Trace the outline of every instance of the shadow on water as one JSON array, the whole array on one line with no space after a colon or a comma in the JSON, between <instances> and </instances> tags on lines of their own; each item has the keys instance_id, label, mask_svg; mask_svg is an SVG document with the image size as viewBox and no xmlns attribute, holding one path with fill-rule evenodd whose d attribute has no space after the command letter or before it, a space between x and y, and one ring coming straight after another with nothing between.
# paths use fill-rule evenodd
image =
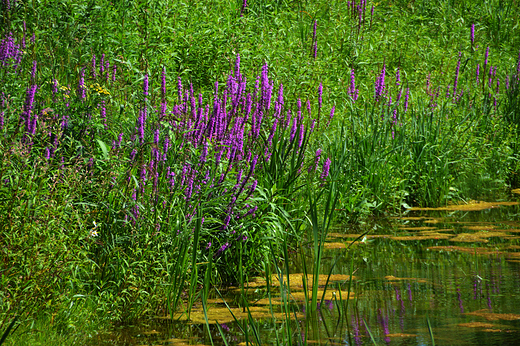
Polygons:
<instances>
[{"instance_id":1,"label":"shadow on water","mask_svg":"<svg viewBox=\"0 0 520 346\"><path fill-rule=\"evenodd\" d=\"M433 209L411 209L399 217L365 225L361 229L342 225L330 230L325 247L322 273L329 273L332 263L336 262L318 313L306 313L304 282L312 283L312 279L304 280L304 269L298 256L291 262L287 300L292 303L289 315L280 300L280 285L276 276L271 277L269 291L265 279L259 278L250 281L246 287L251 315L259 332L261 344L274 344L284 330L293 330L292 344L364 345L432 345L432 337L428 328L429 322L436 345L516 345L520 339L520 216L519 195L514 195L509 201L488 203L476 202L467 205ZM139 345L223 345L222 332L230 345L246 344L241 327L234 319L247 320L249 314L240 307L240 289L230 289L222 293L233 314L229 310L217 294L208 299L209 338L201 305L194 307L190 322L182 315L145 322L138 326L126 326L106 336L104 340L96 340L96 344ZM369 233L347 251L346 247L368 229ZM327 278L324 274L319 281L321 299Z\"/></svg>"}]
</instances>

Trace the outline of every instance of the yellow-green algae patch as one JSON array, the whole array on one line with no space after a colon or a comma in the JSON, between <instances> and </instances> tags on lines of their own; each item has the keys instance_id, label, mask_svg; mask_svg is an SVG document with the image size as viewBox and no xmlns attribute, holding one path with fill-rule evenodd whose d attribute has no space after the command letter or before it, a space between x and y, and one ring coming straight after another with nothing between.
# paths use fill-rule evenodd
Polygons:
<instances>
[{"instance_id":1,"label":"yellow-green algae patch","mask_svg":"<svg viewBox=\"0 0 520 346\"><path fill-rule=\"evenodd\" d=\"M493 225L488 225L484 226L480 225L476 225L474 226L465 226L464 228L471 230L484 230L482 231L489 230L493 230L497 227Z\"/></svg>"},{"instance_id":2,"label":"yellow-green algae patch","mask_svg":"<svg viewBox=\"0 0 520 346\"><path fill-rule=\"evenodd\" d=\"M413 207L408 210L414 211L478 211L492 208L496 208L502 206L506 206L519 205L520 202L490 202L476 201L472 201L467 204L455 204L442 207L434 208L425 208Z\"/></svg>"},{"instance_id":3,"label":"yellow-green algae patch","mask_svg":"<svg viewBox=\"0 0 520 346\"><path fill-rule=\"evenodd\" d=\"M328 233L327 235L328 237L337 238L353 238L355 239L361 236L361 234L352 234L334 233Z\"/></svg>"},{"instance_id":4,"label":"yellow-green algae patch","mask_svg":"<svg viewBox=\"0 0 520 346\"><path fill-rule=\"evenodd\" d=\"M385 279L391 282L396 281L414 281L418 283L427 283L429 282L424 279L418 278L402 278L389 275L390 276L385 276Z\"/></svg>"},{"instance_id":5,"label":"yellow-green algae patch","mask_svg":"<svg viewBox=\"0 0 520 346\"><path fill-rule=\"evenodd\" d=\"M291 288L294 289L303 289L303 283L304 273L296 273L294 274L289 274L289 276L284 276L284 285L288 281ZM266 282L265 278L258 277L244 284L246 288L266 287ZM343 281L347 281L350 279L350 275L344 274L332 274L329 278L329 284L333 282ZM270 285L276 287L280 286L279 279L277 275L273 274L270 279ZM324 286L327 282L328 275L320 275L318 279L318 286ZM313 275L307 275L305 279L308 287L312 287L313 279ZM356 279L356 277L352 276L352 279ZM239 290L239 288L235 288L235 290Z\"/></svg>"},{"instance_id":6,"label":"yellow-green algae patch","mask_svg":"<svg viewBox=\"0 0 520 346\"><path fill-rule=\"evenodd\" d=\"M412 241L429 240L433 239L436 240L445 239L449 239L453 236L451 235L439 233L431 233L431 234L407 236L391 236L390 238L394 240L401 241Z\"/></svg>"},{"instance_id":7,"label":"yellow-green algae patch","mask_svg":"<svg viewBox=\"0 0 520 346\"><path fill-rule=\"evenodd\" d=\"M401 230L433 230L437 228L435 227L423 226L419 227L415 227L399 226L398 229Z\"/></svg>"},{"instance_id":8,"label":"yellow-green algae patch","mask_svg":"<svg viewBox=\"0 0 520 346\"><path fill-rule=\"evenodd\" d=\"M209 324L215 324L217 320L219 324L233 322L237 319L247 319L250 311L251 317L256 320L276 318L277 319L285 319L286 317L285 313L279 312L275 312L271 313L268 307L264 306L249 306L249 311L236 307L228 309L227 307L217 306L209 306L206 312ZM175 313L172 318L173 320L184 321L194 324L205 324L206 322L205 316L202 308L198 307L197 309L192 310L189 320L186 313ZM300 318L304 316L300 313L296 313L296 316L292 313L290 318ZM170 319L168 315L165 319Z\"/></svg>"},{"instance_id":9,"label":"yellow-green algae patch","mask_svg":"<svg viewBox=\"0 0 520 346\"><path fill-rule=\"evenodd\" d=\"M495 325L491 323L477 322L470 322L468 323L460 323L457 325L461 327L474 328L484 328L491 329L495 328Z\"/></svg>"},{"instance_id":10,"label":"yellow-green algae patch","mask_svg":"<svg viewBox=\"0 0 520 346\"><path fill-rule=\"evenodd\" d=\"M518 314L506 313L493 313L486 309L482 309L473 312L465 313L465 315L475 316L484 318L489 321L503 320L512 321L516 320L520 320L520 315Z\"/></svg>"},{"instance_id":11,"label":"yellow-green algae patch","mask_svg":"<svg viewBox=\"0 0 520 346\"><path fill-rule=\"evenodd\" d=\"M450 239L450 241L455 242L481 242L486 243L489 241L485 238L498 237L505 238L509 238L510 236L503 232L478 232L474 233L461 233Z\"/></svg>"},{"instance_id":12,"label":"yellow-green algae patch","mask_svg":"<svg viewBox=\"0 0 520 346\"><path fill-rule=\"evenodd\" d=\"M402 338L409 337L417 337L417 334L413 334L397 333L390 333L392 334L387 334L384 336L392 338L393 337L404 337Z\"/></svg>"},{"instance_id":13,"label":"yellow-green algae patch","mask_svg":"<svg viewBox=\"0 0 520 346\"><path fill-rule=\"evenodd\" d=\"M326 249L343 249L347 248L347 245L345 243L339 242L326 242L328 243L324 243L323 246ZM350 241L349 243L351 243Z\"/></svg>"}]
</instances>

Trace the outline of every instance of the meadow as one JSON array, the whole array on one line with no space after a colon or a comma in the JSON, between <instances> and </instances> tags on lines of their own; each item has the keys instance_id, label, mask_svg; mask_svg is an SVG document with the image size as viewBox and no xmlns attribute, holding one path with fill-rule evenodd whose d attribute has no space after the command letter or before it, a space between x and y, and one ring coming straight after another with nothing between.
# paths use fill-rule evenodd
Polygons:
<instances>
[{"instance_id":1,"label":"meadow","mask_svg":"<svg viewBox=\"0 0 520 346\"><path fill-rule=\"evenodd\" d=\"M0 343L32 342L81 343L102 329L181 310L190 313L194 304L207 298L209 288L239 285L287 260L287 252L310 240L316 263L321 261L321 245L332 223L361 223L370 218L395 215L412 206L433 207L470 200L520 186L520 3L516 0L462 1L306 1L302 0L196 1L30 1L3 0L0 6L0 232L1 245ZM308 301L310 312L318 307L315 293Z\"/></svg>"}]
</instances>

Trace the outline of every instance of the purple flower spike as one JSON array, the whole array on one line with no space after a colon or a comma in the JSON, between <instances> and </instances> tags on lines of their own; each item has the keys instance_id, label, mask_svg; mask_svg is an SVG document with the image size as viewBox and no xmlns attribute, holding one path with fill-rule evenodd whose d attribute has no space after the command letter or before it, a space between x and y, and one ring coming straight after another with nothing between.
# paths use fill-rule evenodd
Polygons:
<instances>
[{"instance_id":1,"label":"purple flower spike","mask_svg":"<svg viewBox=\"0 0 520 346\"><path fill-rule=\"evenodd\" d=\"M322 107L322 99L323 87L321 82L320 82L318 90L318 97L319 111Z\"/></svg>"},{"instance_id":2,"label":"purple flower spike","mask_svg":"<svg viewBox=\"0 0 520 346\"><path fill-rule=\"evenodd\" d=\"M33 62L33 65L31 73L31 81L34 83L36 75L37 65L37 63L35 59Z\"/></svg>"},{"instance_id":3,"label":"purple flower spike","mask_svg":"<svg viewBox=\"0 0 520 346\"><path fill-rule=\"evenodd\" d=\"M484 70L485 70L488 63L489 49L489 47L487 47L485 54Z\"/></svg>"},{"instance_id":4,"label":"purple flower spike","mask_svg":"<svg viewBox=\"0 0 520 346\"><path fill-rule=\"evenodd\" d=\"M407 88L406 91L405 97L404 108L404 109L405 114L408 108L409 94L409 88Z\"/></svg>"},{"instance_id":5,"label":"purple flower spike","mask_svg":"<svg viewBox=\"0 0 520 346\"><path fill-rule=\"evenodd\" d=\"M145 74L143 82L143 94L146 98L149 94L148 91L149 87L148 74Z\"/></svg>"},{"instance_id":6,"label":"purple flower spike","mask_svg":"<svg viewBox=\"0 0 520 346\"><path fill-rule=\"evenodd\" d=\"M243 3L243 4L241 11L241 15L239 16L243 17L243 15L247 6L247 0L244 0Z\"/></svg>"},{"instance_id":7,"label":"purple flower spike","mask_svg":"<svg viewBox=\"0 0 520 346\"><path fill-rule=\"evenodd\" d=\"M112 74L112 82L115 82L116 78L117 66L114 62Z\"/></svg>"},{"instance_id":8,"label":"purple flower spike","mask_svg":"<svg viewBox=\"0 0 520 346\"><path fill-rule=\"evenodd\" d=\"M81 99L84 100L86 97L86 88L84 82L84 68L82 68L80 74L80 78L78 84L78 93Z\"/></svg>"},{"instance_id":9,"label":"purple flower spike","mask_svg":"<svg viewBox=\"0 0 520 346\"><path fill-rule=\"evenodd\" d=\"M474 44L474 40L475 28L475 24L472 24L471 27L471 32L470 36L472 47Z\"/></svg>"},{"instance_id":10,"label":"purple flower spike","mask_svg":"<svg viewBox=\"0 0 520 346\"><path fill-rule=\"evenodd\" d=\"M376 82L375 87L375 97L376 101L379 101L385 89L385 82L386 68L386 64L383 64L383 66L380 74Z\"/></svg>"},{"instance_id":11,"label":"purple flower spike","mask_svg":"<svg viewBox=\"0 0 520 346\"><path fill-rule=\"evenodd\" d=\"M104 71L105 63L105 54L102 54L100 65L100 75L103 75Z\"/></svg>"},{"instance_id":12,"label":"purple flower spike","mask_svg":"<svg viewBox=\"0 0 520 346\"><path fill-rule=\"evenodd\" d=\"M356 89L355 80L355 73L353 68L351 71L351 77L349 90L349 94L355 103L356 99L357 101L358 95L358 89Z\"/></svg>"},{"instance_id":13,"label":"purple flower spike","mask_svg":"<svg viewBox=\"0 0 520 346\"><path fill-rule=\"evenodd\" d=\"M320 177L320 178L323 182L328 177L330 168L331 162L330 158L327 158L323 166L322 173Z\"/></svg>"}]
</instances>

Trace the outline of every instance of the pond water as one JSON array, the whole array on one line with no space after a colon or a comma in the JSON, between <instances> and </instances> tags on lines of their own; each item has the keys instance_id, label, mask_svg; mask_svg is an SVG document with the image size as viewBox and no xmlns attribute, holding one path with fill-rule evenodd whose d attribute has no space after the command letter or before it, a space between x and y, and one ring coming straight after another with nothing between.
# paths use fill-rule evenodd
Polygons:
<instances>
[{"instance_id":1,"label":"pond water","mask_svg":"<svg viewBox=\"0 0 520 346\"><path fill-rule=\"evenodd\" d=\"M410 210L401 216L365 225L359 228L337 227L330 231L323 256L320 280L320 300L332 263L336 262L320 309L315 313L305 313L302 256L296 253L290 267L288 305L281 304L279 280L272 276L272 288L267 291L265 279L252 280L247 291L251 319L257 334L249 327L248 340L263 344L284 344L373 345L433 345L432 338L437 345L520 345L520 217L519 194L513 194L506 201L487 203L480 202L438 209L422 209ZM223 345L222 332L230 345L245 344L246 337L219 295L213 295L208 301L209 338L200 302L194 307L190 323L182 315L179 319L159 318L138 326L131 326L115 331L105 340L97 340L96 344L148 345ZM242 325L247 323L248 313L236 306L241 303L240 290L231 289L221 295ZM348 244L367 230L371 231L347 250ZM351 265L355 271L350 283ZM307 261L309 273L313 265Z\"/></svg>"}]
</instances>

